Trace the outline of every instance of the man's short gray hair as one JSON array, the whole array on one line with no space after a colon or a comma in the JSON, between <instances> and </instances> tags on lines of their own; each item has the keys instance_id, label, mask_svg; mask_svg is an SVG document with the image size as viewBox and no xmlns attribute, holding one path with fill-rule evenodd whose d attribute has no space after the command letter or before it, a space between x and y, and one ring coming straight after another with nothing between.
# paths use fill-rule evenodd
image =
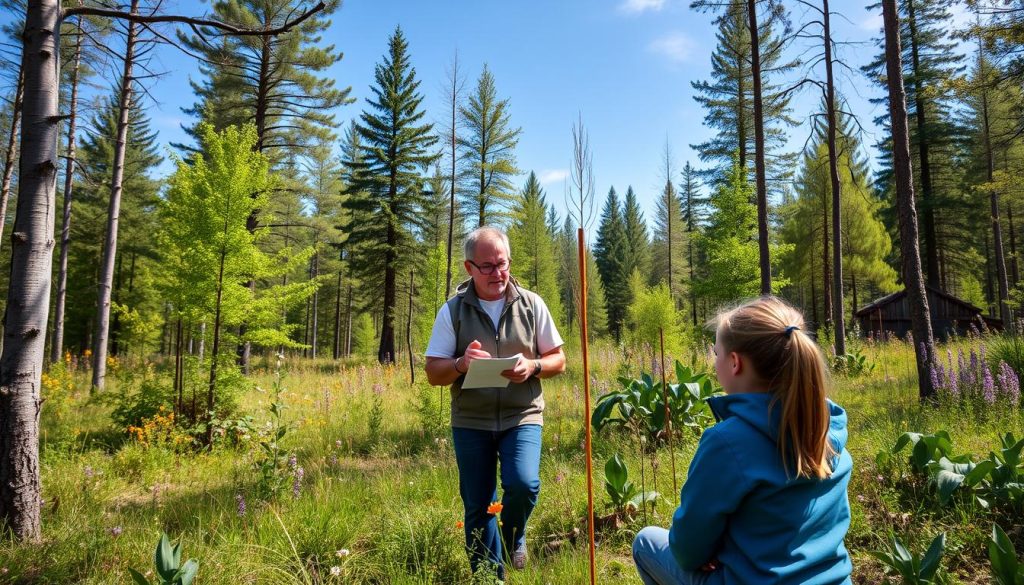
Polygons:
<instances>
[{"instance_id":1,"label":"man's short gray hair","mask_svg":"<svg viewBox=\"0 0 1024 585\"><path fill-rule=\"evenodd\" d=\"M509 240L505 232L499 228L491 226L483 226L469 233L465 239L464 248L464 256L466 260L475 260L475 251L477 243L482 240L499 241L503 243L509 255L511 254Z\"/></svg>"}]
</instances>

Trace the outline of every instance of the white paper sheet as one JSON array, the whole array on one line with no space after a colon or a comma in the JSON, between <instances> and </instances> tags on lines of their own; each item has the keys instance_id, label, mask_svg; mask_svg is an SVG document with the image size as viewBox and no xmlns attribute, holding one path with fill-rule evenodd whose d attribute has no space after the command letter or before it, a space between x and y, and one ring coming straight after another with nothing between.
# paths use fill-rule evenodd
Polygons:
<instances>
[{"instance_id":1,"label":"white paper sheet","mask_svg":"<svg viewBox=\"0 0 1024 585\"><path fill-rule=\"evenodd\" d=\"M522 355L518 354L510 357L500 358L479 358L472 360L464 381L462 385L462 389L486 388L497 387L504 388L508 386L510 379L501 376L501 372L515 367Z\"/></svg>"}]
</instances>

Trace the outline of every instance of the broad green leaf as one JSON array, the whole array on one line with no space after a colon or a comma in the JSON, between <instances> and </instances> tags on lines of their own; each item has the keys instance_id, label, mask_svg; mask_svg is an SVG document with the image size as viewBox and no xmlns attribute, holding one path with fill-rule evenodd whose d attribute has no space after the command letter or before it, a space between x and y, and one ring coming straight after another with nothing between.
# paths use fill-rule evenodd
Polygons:
<instances>
[{"instance_id":1,"label":"broad green leaf","mask_svg":"<svg viewBox=\"0 0 1024 585\"><path fill-rule=\"evenodd\" d=\"M921 563L920 578L930 581L935 576L941 565L941 558L944 552L946 533L942 532L932 542Z\"/></svg>"},{"instance_id":2,"label":"broad green leaf","mask_svg":"<svg viewBox=\"0 0 1024 585\"><path fill-rule=\"evenodd\" d=\"M157 545L155 553L155 565L158 575L165 581L171 581L177 571L178 567L174 560L174 552L166 533L162 533L160 540Z\"/></svg>"},{"instance_id":3,"label":"broad green leaf","mask_svg":"<svg viewBox=\"0 0 1024 585\"><path fill-rule=\"evenodd\" d=\"M141 574L137 571L129 567L127 569L132 579L136 585L150 585L150 582Z\"/></svg>"}]
</instances>

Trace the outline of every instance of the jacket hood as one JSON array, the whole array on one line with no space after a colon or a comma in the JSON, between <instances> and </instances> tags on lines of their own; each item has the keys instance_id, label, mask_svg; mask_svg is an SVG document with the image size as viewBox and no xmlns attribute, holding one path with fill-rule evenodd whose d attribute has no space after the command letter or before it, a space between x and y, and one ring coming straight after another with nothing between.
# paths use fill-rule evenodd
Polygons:
<instances>
[{"instance_id":1,"label":"jacket hood","mask_svg":"<svg viewBox=\"0 0 1024 585\"><path fill-rule=\"evenodd\" d=\"M781 417L781 405L774 401L775 396L771 393L763 392L713 396L707 401L717 421L722 421L732 417L739 418L777 444ZM847 416L844 409L830 400L826 400L830 416L829 435L837 454L844 449L847 441Z\"/></svg>"}]
</instances>

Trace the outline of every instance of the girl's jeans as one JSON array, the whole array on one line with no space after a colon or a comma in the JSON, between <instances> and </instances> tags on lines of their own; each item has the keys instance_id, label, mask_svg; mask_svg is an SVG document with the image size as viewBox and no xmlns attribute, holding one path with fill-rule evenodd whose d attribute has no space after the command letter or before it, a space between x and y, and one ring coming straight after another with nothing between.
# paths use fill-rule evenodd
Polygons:
<instances>
[{"instance_id":1,"label":"girl's jeans","mask_svg":"<svg viewBox=\"0 0 1024 585\"><path fill-rule=\"evenodd\" d=\"M663 528L654 526L644 527L633 540L632 553L640 576L645 585L705 585L709 583L711 578L714 573L702 571L687 571L682 569L676 561L669 547L669 531Z\"/></svg>"},{"instance_id":2,"label":"girl's jeans","mask_svg":"<svg viewBox=\"0 0 1024 585\"><path fill-rule=\"evenodd\" d=\"M471 566L474 572L486 560L501 578L504 572L502 548L509 554L525 545L525 525L537 501L540 486L539 471L542 426L528 423L500 432L452 428L453 442L459 474L460 493L465 508L464 527ZM502 492L501 528L499 537L498 516L488 514L487 509L497 498L496 476L499 461Z\"/></svg>"}]
</instances>

